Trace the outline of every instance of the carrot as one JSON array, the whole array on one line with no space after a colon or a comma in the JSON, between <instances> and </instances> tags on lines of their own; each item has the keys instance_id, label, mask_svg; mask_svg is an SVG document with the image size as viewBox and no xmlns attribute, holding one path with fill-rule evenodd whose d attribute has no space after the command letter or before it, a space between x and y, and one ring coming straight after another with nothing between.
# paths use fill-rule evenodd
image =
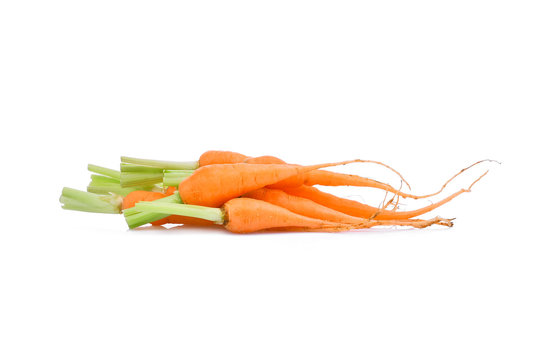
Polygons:
<instances>
[{"instance_id":1,"label":"carrot","mask_svg":"<svg viewBox=\"0 0 539 360\"><path fill-rule=\"evenodd\" d=\"M174 173L178 171L184 171L210 165L239 163L243 162L253 164L287 164L282 159L272 156L249 157L239 153L227 151L212 151L203 153L197 162L179 162L143 159L127 157L121 157L122 162L132 164L121 164L122 173L121 182L122 186L136 186L154 184L161 182L165 185L177 185L192 173L187 172L179 174ZM403 192L394 188L390 185L375 180L355 175L344 174L327 171L312 171L282 181L269 187L279 189L299 186L305 184L314 185L343 186L341 185L368 187L382 189L403 197L417 199L426 198L440 193L443 188L433 194L419 196ZM396 173L409 188L409 184L398 171L381 162L369 160L359 160L356 162L371 163L381 165Z\"/></svg>"},{"instance_id":2,"label":"carrot","mask_svg":"<svg viewBox=\"0 0 539 360\"><path fill-rule=\"evenodd\" d=\"M309 185L322 185L333 186L348 185L370 187L378 188L395 193L399 193L404 197L417 197L417 196L400 192L389 185L370 179L354 175L344 174L321 170L315 170L305 173L301 176L290 178L279 183L271 185L271 188L279 189L289 187L295 187L309 183ZM244 162L248 163L265 164L286 164L286 162L274 156L262 156L253 158L247 158ZM367 160L357 160L357 162L370 163L374 163L386 167L398 175L407 186L410 187L408 183L399 172L385 164L377 161Z\"/></svg>"},{"instance_id":3,"label":"carrot","mask_svg":"<svg viewBox=\"0 0 539 360\"><path fill-rule=\"evenodd\" d=\"M282 160L273 156L249 157L239 153L228 151L212 151L204 152L197 162L181 162L141 159L129 157L121 157L122 163L131 163L129 164L121 164L122 174L121 180L122 186L130 186L155 184L165 180L169 185L171 181L176 181L175 186L185 177L177 177L170 173L165 175L163 180L163 171L167 170L169 171L190 170L210 165L223 164L231 164L244 162L254 164L287 164ZM386 184L366 178L352 175L347 175L325 171L312 178L316 180L309 180L310 175L306 173L296 176L273 185L270 187L276 188L293 187L301 185L306 182L321 181L335 186L340 185L367 186L389 191L404 197L421 198L426 196L419 197L401 192ZM387 167L398 175L409 188L409 185L399 172L385 164L376 161L368 160L357 160L357 162L374 163Z\"/></svg>"},{"instance_id":4,"label":"carrot","mask_svg":"<svg viewBox=\"0 0 539 360\"><path fill-rule=\"evenodd\" d=\"M177 185L192 173L188 169L218 164L230 164L243 162L253 164L286 164L286 162L276 157L272 156L249 157L239 153L227 151L215 151L211 150L202 154L197 162L176 162L122 157L122 162L131 162L139 167L133 167L122 163L122 186L130 186L154 184L162 181L167 185L171 184ZM421 199L428 198L440 194L451 181L466 170L482 162L491 160L481 160L463 169L444 183L438 191L424 195L415 195L398 190L388 184L368 178L355 175L338 173L322 170L316 170L299 174L269 186L271 188L280 189L304 185L345 186L367 187L381 189L404 198ZM398 171L383 163L371 160L355 160L357 162L378 164L387 168L398 175L405 184L410 188L409 184ZM165 173L164 178L162 173L155 173L163 170L176 171L187 171L181 174Z\"/></svg>"},{"instance_id":5,"label":"carrot","mask_svg":"<svg viewBox=\"0 0 539 360\"><path fill-rule=\"evenodd\" d=\"M403 192L392 187L391 185L367 178L355 175L338 173L322 170L315 170L304 173L300 176L290 178L268 187L278 189L296 187L303 185L311 186L315 185L332 186L351 186L375 188L387 191L404 198L422 199L434 196L440 194L453 179L472 167L486 161L493 161L495 160L485 159L477 162L461 170L444 183L440 189L434 193L423 195L415 195ZM248 158L243 162L258 164L286 164L286 162L273 156L262 156L254 158ZM375 163L386 167L394 172L410 187L399 172L385 164L376 161L366 160L357 162Z\"/></svg>"},{"instance_id":6,"label":"carrot","mask_svg":"<svg viewBox=\"0 0 539 360\"><path fill-rule=\"evenodd\" d=\"M250 191L266 186L270 188L279 188L297 192L292 194L309 198L333 209L353 216L367 218L375 217L379 219L406 219L419 216L444 204L462 192L431 206L408 212L396 212L392 210L380 209L353 201L344 199L325 193L313 188L304 187L303 183L323 183L322 179L327 178L329 182L348 178L357 180L356 185L375 187L386 190L403 197L423 198L434 195L442 191L448 183L458 175L453 176L438 192L423 196L418 196L407 194L393 188L389 185L369 179L356 176L329 172L312 168L313 171L293 171L294 166L298 169L298 165L288 165L286 173L284 161L272 156L252 158L236 153L211 151L206 153L206 163L213 161L237 161L243 159L245 164L256 165L261 169L237 164L222 164L206 165L198 169L190 176L184 179L178 188L182 199L188 204L192 204L208 206L220 206L226 201ZM266 165L277 165L281 166L280 178L272 176L277 168L272 169ZM356 160L353 162L373 162L375 161ZM470 167L461 170L460 174ZM400 174L386 165L379 163L385 166ZM266 170L261 171L265 165Z\"/></svg>"},{"instance_id":7,"label":"carrot","mask_svg":"<svg viewBox=\"0 0 539 360\"><path fill-rule=\"evenodd\" d=\"M278 189L262 188L248 193L242 196L243 197L251 198L261 200L287 209L295 213L313 218L322 219L330 221L352 224L362 222L366 219L352 216L324 206L309 199L289 194L282 190Z\"/></svg>"},{"instance_id":8,"label":"carrot","mask_svg":"<svg viewBox=\"0 0 539 360\"><path fill-rule=\"evenodd\" d=\"M361 160L350 160L348 161L308 166L304 166L283 164L249 164L245 163L208 165L198 169L190 176L179 184L178 189L181 198L187 204L215 207L220 206L227 201L254 190L277 183L290 177L299 176L306 172L324 167L342 165L363 161Z\"/></svg>"},{"instance_id":9,"label":"carrot","mask_svg":"<svg viewBox=\"0 0 539 360\"><path fill-rule=\"evenodd\" d=\"M282 190L278 189L262 188L263 189L258 189L241 196L267 202L287 209L295 213L309 217L336 222L351 224L363 223L365 219L349 215L327 207L307 198L292 195Z\"/></svg>"},{"instance_id":10,"label":"carrot","mask_svg":"<svg viewBox=\"0 0 539 360\"><path fill-rule=\"evenodd\" d=\"M294 213L284 208L260 200L248 198L235 198L228 201L220 208L181 204L161 204L153 202L139 202L134 207L140 211L144 211L200 217L224 226L228 230L235 233L249 233L262 230L277 229L308 231L336 232L368 227L394 225L405 226L424 227L436 224L447 226L452 226L451 220L436 218L428 220L417 220L385 221L364 219L360 224L348 224L312 218Z\"/></svg>"}]
</instances>

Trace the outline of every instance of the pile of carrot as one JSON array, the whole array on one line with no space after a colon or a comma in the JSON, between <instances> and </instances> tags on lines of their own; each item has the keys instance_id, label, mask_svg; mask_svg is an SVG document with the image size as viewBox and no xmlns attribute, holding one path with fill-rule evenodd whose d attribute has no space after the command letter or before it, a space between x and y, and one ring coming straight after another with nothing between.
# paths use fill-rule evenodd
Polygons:
<instances>
[{"instance_id":1,"label":"pile of carrot","mask_svg":"<svg viewBox=\"0 0 539 360\"><path fill-rule=\"evenodd\" d=\"M436 192L425 195L416 195L395 188L388 184L361 176L327 171L323 168L354 163L374 163L387 168L399 175L405 185L410 186L396 170L380 162L359 159L306 166L291 164L273 156L250 157L230 151L207 151L197 161L183 162L164 161L122 157L119 171L89 164L87 169L94 173L86 192L64 187L60 201L65 209L93 212L123 214L130 229L150 223L154 225L177 224L204 226L223 226L233 233L247 233L265 230L338 232L380 226L406 226L420 228L436 225L451 227L454 220L438 217L427 219L416 218L445 204L464 192L469 192L472 186L488 172L484 173L469 186L427 206L413 210L398 211L399 198L422 199L440 194L450 181L471 167L486 160L477 162L462 170L452 177ZM349 186L375 188L393 196L391 200L378 207L337 196L319 189L316 185L331 186Z\"/></svg>"}]
</instances>

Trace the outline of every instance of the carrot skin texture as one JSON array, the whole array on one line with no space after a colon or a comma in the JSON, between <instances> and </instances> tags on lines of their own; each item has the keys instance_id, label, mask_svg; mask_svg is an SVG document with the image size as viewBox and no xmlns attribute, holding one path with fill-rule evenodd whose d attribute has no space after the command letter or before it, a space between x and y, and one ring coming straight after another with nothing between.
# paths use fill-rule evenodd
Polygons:
<instances>
[{"instance_id":1,"label":"carrot skin texture","mask_svg":"<svg viewBox=\"0 0 539 360\"><path fill-rule=\"evenodd\" d=\"M293 212L284 208L261 200L243 197L245 198L236 198L226 202L223 208L225 216L224 225L227 230L236 233L249 233L264 230L308 231L331 232L340 232L355 229L361 229L379 226L388 226L392 225L401 226L410 226L418 228L424 228L435 224L452 227L452 221L438 217L427 220L379 220L359 219L359 222L354 224L347 224L308 217Z\"/></svg>"},{"instance_id":2,"label":"carrot skin texture","mask_svg":"<svg viewBox=\"0 0 539 360\"><path fill-rule=\"evenodd\" d=\"M288 194L284 191L279 189L262 188L248 193L242 197L246 197L261 200L287 209L295 213L309 217L335 222L350 224L355 224L364 223L366 219L356 217L340 212L317 203L309 199Z\"/></svg>"},{"instance_id":3,"label":"carrot skin texture","mask_svg":"<svg viewBox=\"0 0 539 360\"><path fill-rule=\"evenodd\" d=\"M428 220L412 219L414 220L404 219L389 219L381 220L356 217L345 214L319 204L311 200L290 195L281 190L264 188L249 193L243 196L264 201L287 209L297 214L309 217L343 224L358 225L358 228L367 228L375 226L388 226L392 225L403 226L410 226L418 228L429 226L435 223L447 226L452 226L450 220L440 218L436 218Z\"/></svg>"},{"instance_id":4,"label":"carrot skin texture","mask_svg":"<svg viewBox=\"0 0 539 360\"><path fill-rule=\"evenodd\" d=\"M223 207L225 214L225 221L224 225L227 230L236 233L248 233L263 230L283 228L309 229L323 231L342 231L349 230L350 226L318 219L311 218L297 214L283 208L260 200L248 198L236 198L226 202Z\"/></svg>"},{"instance_id":5,"label":"carrot skin texture","mask_svg":"<svg viewBox=\"0 0 539 360\"><path fill-rule=\"evenodd\" d=\"M300 166L273 164L254 164L239 163L235 164L221 164L209 165L199 168L189 177L179 184L178 189L180 196L185 203L189 204L213 207L220 207L227 201L240 196L246 193L300 174L308 169Z\"/></svg>"},{"instance_id":6,"label":"carrot skin texture","mask_svg":"<svg viewBox=\"0 0 539 360\"><path fill-rule=\"evenodd\" d=\"M211 150L202 154L199 158L199 167L216 164L227 164L240 163L247 159L248 157L242 154L234 152L228 151L217 151Z\"/></svg>"},{"instance_id":7,"label":"carrot skin texture","mask_svg":"<svg viewBox=\"0 0 539 360\"><path fill-rule=\"evenodd\" d=\"M369 187L376 188L394 193L404 197L418 197L412 195L403 193L389 185L375 180L355 175L338 173L322 170L316 170L306 174L303 184L309 186L317 185L330 186L346 186Z\"/></svg>"},{"instance_id":8,"label":"carrot skin texture","mask_svg":"<svg viewBox=\"0 0 539 360\"><path fill-rule=\"evenodd\" d=\"M355 175L338 173L324 170L314 170L309 172L303 173L298 176L287 179L275 184L269 185L268 188L279 189L297 187L303 185L311 186L315 185L336 186L347 186L370 187L388 191L403 197L420 198L424 197L404 193L387 184L371 179ZM286 162L273 156L259 156L261 157L248 158L243 162L258 164L286 164Z\"/></svg>"},{"instance_id":9,"label":"carrot skin texture","mask_svg":"<svg viewBox=\"0 0 539 360\"><path fill-rule=\"evenodd\" d=\"M286 162L276 157L267 155L266 156L254 157L249 157L243 161L246 163L257 164L287 164Z\"/></svg>"},{"instance_id":10,"label":"carrot skin texture","mask_svg":"<svg viewBox=\"0 0 539 360\"><path fill-rule=\"evenodd\" d=\"M158 192L154 192L141 190L136 190L138 191L133 191L128 194L123 200L122 205L122 210L124 210L133 207L137 202L142 201L153 201L165 197L166 195Z\"/></svg>"},{"instance_id":11,"label":"carrot skin texture","mask_svg":"<svg viewBox=\"0 0 539 360\"><path fill-rule=\"evenodd\" d=\"M301 186L305 181L308 173L301 173L296 176L286 179L274 184L268 185L268 188L276 189L280 189L290 187L294 187ZM286 162L276 157L272 156L262 156L256 157L248 158L244 160L245 163L254 164L287 164Z\"/></svg>"}]
</instances>

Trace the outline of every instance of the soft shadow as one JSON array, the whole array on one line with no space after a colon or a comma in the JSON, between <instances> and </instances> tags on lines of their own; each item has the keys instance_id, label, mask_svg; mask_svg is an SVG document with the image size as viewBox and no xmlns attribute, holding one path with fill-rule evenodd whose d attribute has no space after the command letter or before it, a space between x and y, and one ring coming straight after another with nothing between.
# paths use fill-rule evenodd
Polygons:
<instances>
[{"instance_id":1,"label":"soft shadow","mask_svg":"<svg viewBox=\"0 0 539 360\"><path fill-rule=\"evenodd\" d=\"M159 225L155 225L143 226L133 229L129 229L125 232L132 233L161 233L172 234L176 235L180 231L192 230L201 231L201 233L206 233L210 232L215 233L229 233L223 227L219 226L208 226L188 225L176 224L178 225L167 226Z\"/></svg>"},{"instance_id":2,"label":"soft shadow","mask_svg":"<svg viewBox=\"0 0 539 360\"><path fill-rule=\"evenodd\" d=\"M446 227L419 229L411 227L407 228L397 227L376 228L364 229L356 229L340 232L326 232L298 230L296 231L288 229L286 231L277 229L273 229L244 234L238 234L227 231L224 227L220 226L186 225L178 224L169 226L155 225L144 226L133 229L125 230L129 233L148 234L155 234L157 233L173 235L179 235L181 231L187 231L190 235L196 232L201 234L216 233L226 234L231 236L238 235L243 237L248 236L266 235L267 236L279 234L279 235L288 234L325 234L333 236L350 236L354 234L371 235L393 234L404 233L417 232L426 233L450 231L452 228Z\"/></svg>"}]
</instances>

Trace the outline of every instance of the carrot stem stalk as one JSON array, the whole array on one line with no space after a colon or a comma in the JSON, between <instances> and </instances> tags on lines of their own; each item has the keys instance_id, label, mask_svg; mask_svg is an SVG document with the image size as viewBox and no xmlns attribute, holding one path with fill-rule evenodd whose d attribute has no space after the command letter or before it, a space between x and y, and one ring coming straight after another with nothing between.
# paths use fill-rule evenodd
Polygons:
<instances>
[{"instance_id":1,"label":"carrot stem stalk","mask_svg":"<svg viewBox=\"0 0 539 360\"><path fill-rule=\"evenodd\" d=\"M160 168L149 166L132 164L122 163L121 162L120 167L122 173L127 172L148 173L162 173L164 168Z\"/></svg>"},{"instance_id":2,"label":"carrot stem stalk","mask_svg":"<svg viewBox=\"0 0 539 360\"><path fill-rule=\"evenodd\" d=\"M172 203L159 203L156 201L150 202L142 201L135 204L135 209L141 211L165 214L168 215L176 215L194 217L206 220L211 221L217 224L224 224L224 213L222 209L203 206Z\"/></svg>"},{"instance_id":3,"label":"carrot stem stalk","mask_svg":"<svg viewBox=\"0 0 539 360\"><path fill-rule=\"evenodd\" d=\"M107 176L111 178L119 180L121 175L120 171L115 170L95 165L89 163L87 167L90 172L93 172L102 175Z\"/></svg>"},{"instance_id":4,"label":"carrot stem stalk","mask_svg":"<svg viewBox=\"0 0 539 360\"><path fill-rule=\"evenodd\" d=\"M96 184L120 184L120 180L115 178L112 178L107 176L92 174L91 177L91 181L95 183Z\"/></svg>"},{"instance_id":5,"label":"carrot stem stalk","mask_svg":"<svg viewBox=\"0 0 539 360\"><path fill-rule=\"evenodd\" d=\"M161 183L163 179L163 173L158 174L138 173L122 173L120 183L122 187L130 187L148 185L152 185Z\"/></svg>"},{"instance_id":6,"label":"carrot stem stalk","mask_svg":"<svg viewBox=\"0 0 539 360\"><path fill-rule=\"evenodd\" d=\"M160 220L168 216L168 214L161 213L155 212L142 211L135 206L127 209L123 210L124 217L130 229L134 228L156 221ZM175 194L159 199L155 200L151 203L163 203L182 204L181 198L179 196L178 192L173 193Z\"/></svg>"},{"instance_id":7,"label":"carrot stem stalk","mask_svg":"<svg viewBox=\"0 0 539 360\"><path fill-rule=\"evenodd\" d=\"M102 213L117 214L121 213L122 198L118 195L100 195L82 191L71 188L65 187L64 186L60 199L63 208L67 210L72 210L88 212Z\"/></svg>"},{"instance_id":8,"label":"carrot stem stalk","mask_svg":"<svg viewBox=\"0 0 539 360\"><path fill-rule=\"evenodd\" d=\"M133 191L140 190L150 191L155 190L159 190L159 188L155 189L155 186L145 186L127 187L123 187L119 184L96 184L92 181L87 187L87 191L91 193L98 194L107 194L111 193L119 195L123 197L127 196L127 195Z\"/></svg>"},{"instance_id":9,"label":"carrot stem stalk","mask_svg":"<svg viewBox=\"0 0 539 360\"><path fill-rule=\"evenodd\" d=\"M121 196L125 196L131 192L137 190L154 190L155 187L151 185L147 186L122 187L120 183L120 179L110 177L101 175L91 174L91 181L87 187L87 191L92 193L99 194L106 194L113 193ZM157 190L163 190L158 188Z\"/></svg>"},{"instance_id":10,"label":"carrot stem stalk","mask_svg":"<svg viewBox=\"0 0 539 360\"><path fill-rule=\"evenodd\" d=\"M165 170L163 178L163 185L166 186L178 186L181 182L192 174L192 171L174 170Z\"/></svg>"},{"instance_id":11,"label":"carrot stem stalk","mask_svg":"<svg viewBox=\"0 0 539 360\"><path fill-rule=\"evenodd\" d=\"M196 170L199 166L199 162L197 161L179 162L144 159L129 157L121 156L121 162L125 163L150 166L160 168L167 170Z\"/></svg>"}]
</instances>

